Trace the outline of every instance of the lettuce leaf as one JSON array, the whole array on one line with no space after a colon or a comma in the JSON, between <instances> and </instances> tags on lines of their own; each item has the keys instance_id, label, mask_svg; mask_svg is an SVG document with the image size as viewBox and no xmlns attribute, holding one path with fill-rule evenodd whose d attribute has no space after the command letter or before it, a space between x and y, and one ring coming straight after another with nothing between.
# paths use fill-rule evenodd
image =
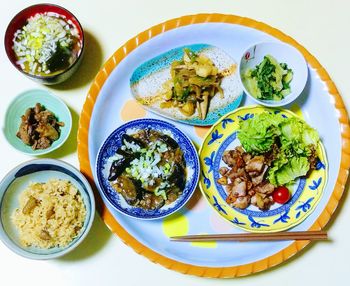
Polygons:
<instances>
[{"instance_id":1,"label":"lettuce leaf","mask_svg":"<svg viewBox=\"0 0 350 286\"><path fill-rule=\"evenodd\" d=\"M280 141L283 149L289 152L293 155L311 156L312 149L315 149L319 141L319 137L317 131L310 127L310 126L300 119L295 117L291 117L281 122L279 126L281 131Z\"/></svg>"},{"instance_id":2,"label":"lettuce leaf","mask_svg":"<svg viewBox=\"0 0 350 286\"><path fill-rule=\"evenodd\" d=\"M284 185L293 181L297 178L306 175L309 170L310 166L309 162L307 157L293 157L287 160L285 157L282 159L278 159L273 163L273 167L269 169L268 175L268 179L272 185L279 186Z\"/></svg>"},{"instance_id":3,"label":"lettuce leaf","mask_svg":"<svg viewBox=\"0 0 350 286\"><path fill-rule=\"evenodd\" d=\"M301 119L296 117L285 118L278 114L265 112L248 119L240 121L240 129L238 134L238 138L246 152L256 155L263 154L271 150L273 144L277 144L278 148L278 154L272 163L268 173L268 179L273 185L278 186L287 184L293 181L298 177L306 175L310 168L309 158L317 148L320 139L316 130L311 127Z\"/></svg>"},{"instance_id":4,"label":"lettuce leaf","mask_svg":"<svg viewBox=\"0 0 350 286\"><path fill-rule=\"evenodd\" d=\"M267 113L256 114L254 117L247 120L240 120L240 129L238 133L238 137L243 147L247 152L255 154L261 154L269 151L272 145L275 141L276 136L280 136L280 130L278 126L280 122L283 118L266 112Z\"/></svg>"}]
</instances>

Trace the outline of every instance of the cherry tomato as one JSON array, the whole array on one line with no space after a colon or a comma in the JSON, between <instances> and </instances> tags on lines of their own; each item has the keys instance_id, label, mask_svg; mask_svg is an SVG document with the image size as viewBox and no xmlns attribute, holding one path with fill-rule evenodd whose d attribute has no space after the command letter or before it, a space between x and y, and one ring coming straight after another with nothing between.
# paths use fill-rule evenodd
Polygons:
<instances>
[{"instance_id":1,"label":"cherry tomato","mask_svg":"<svg viewBox=\"0 0 350 286\"><path fill-rule=\"evenodd\" d=\"M290 192L288 188L284 186L280 186L276 188L272 194L273 200L277 203L284 204L289 201L289 200L291 196Z\"/></svg>"}]
</instances>

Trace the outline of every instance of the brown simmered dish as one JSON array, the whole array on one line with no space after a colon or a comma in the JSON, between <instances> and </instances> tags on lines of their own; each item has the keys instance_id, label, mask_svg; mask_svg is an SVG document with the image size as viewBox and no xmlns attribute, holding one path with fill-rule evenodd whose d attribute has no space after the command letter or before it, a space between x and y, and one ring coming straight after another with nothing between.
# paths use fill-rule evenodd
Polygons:
<instances>
[{"instance_id":1,"label":"brown simmered dish","mask_svg":"<svg viewBox=\"0 0 350 286\"><path fill-rule=\"evenodd\" d=\"M35 107L27 109L24 115L21 116L21 123L17 132L16 136L21 139L24 144L31 146L33 150L46 149L50 147L52 143L58 139L60 135L60 127L64 126L64 122L59 122L54 114L39 103L36 103Z\"/></svg>"},{"instance_id":2,"label":"brown simmered dish","mask_svg":"<svg viewBox=\"0 0 350 286\"><path fill-rule=\"evenodd\" d=\"M167 135L151 129L138 130L135 134L123 134L122 139L122 146L117 150L115 155L109 158L112 163L109 173L108 179L115 190L122 195L128 204L148 210L155 210L173 202L182 194L186 183L186 163L184 159L183 153L178 144L174 139Z\"/></svg>"}]
</instances>

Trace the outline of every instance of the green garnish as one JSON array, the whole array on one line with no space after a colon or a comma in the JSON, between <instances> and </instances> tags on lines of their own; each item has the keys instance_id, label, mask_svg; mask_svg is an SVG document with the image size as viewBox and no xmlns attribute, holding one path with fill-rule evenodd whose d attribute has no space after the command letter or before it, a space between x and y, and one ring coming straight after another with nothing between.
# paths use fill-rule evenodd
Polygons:
<instances>
[{"instance_id":1,"label":"green garnish","mask_svg":"<svg viewBox=\"0 0 350 286\"><path fill-rule=\"evenodd\" d=\"M265 112L260 114L256 114L254 117L247 120L242 120L238 123L240 127L238 137L245 151L254 155L258 155L270 153L274 158L268 171L267 176L270 183L276 186L286 185L292 182L297 178L301 176L305 176L310 169L310 162L314 161L318 144L320 140L317 131L311 127L304 121L296 117L285 118L278 114ZM278 154L273 155L274 151Z\"/></svg>"},{"instance_id":2,"label":"green garnish","mask_svg":"<svg viewBox=\"0 0 350 286\"><path fill-rule=\"evenodd\" d=\"M24 26L15 32L13 42L13 49L17 59L16 63L26 72L31 74L44 76L52 74L63 70L71 65L77 57L80 50L79 32L74 24L63 16L50 12L39 13L29 18Z\"/></svg>"}]
</instances>

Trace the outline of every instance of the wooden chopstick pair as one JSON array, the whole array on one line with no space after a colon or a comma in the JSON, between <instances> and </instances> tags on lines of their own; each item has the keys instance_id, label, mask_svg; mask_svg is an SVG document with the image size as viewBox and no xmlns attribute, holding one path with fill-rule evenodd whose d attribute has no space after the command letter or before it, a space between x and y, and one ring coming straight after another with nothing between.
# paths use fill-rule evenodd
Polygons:
<instances>
[{"instance_id":1,"label":"wooden chopstick pair","mask_svg":"<svg viewBox=\"0 0 350 286\"><path fill-rule=\"evenodd\" d=\"M237 241L241 242L248 241L271 241L294 240L328 240L327 232L323 231L295 231L293 232L282 232L266 234L254 233L225 234L206 234L198 235L176 236L170 237L170 240L174 241L189 242L194 242L217 241Z\"/></svg>"}]
</instances>

